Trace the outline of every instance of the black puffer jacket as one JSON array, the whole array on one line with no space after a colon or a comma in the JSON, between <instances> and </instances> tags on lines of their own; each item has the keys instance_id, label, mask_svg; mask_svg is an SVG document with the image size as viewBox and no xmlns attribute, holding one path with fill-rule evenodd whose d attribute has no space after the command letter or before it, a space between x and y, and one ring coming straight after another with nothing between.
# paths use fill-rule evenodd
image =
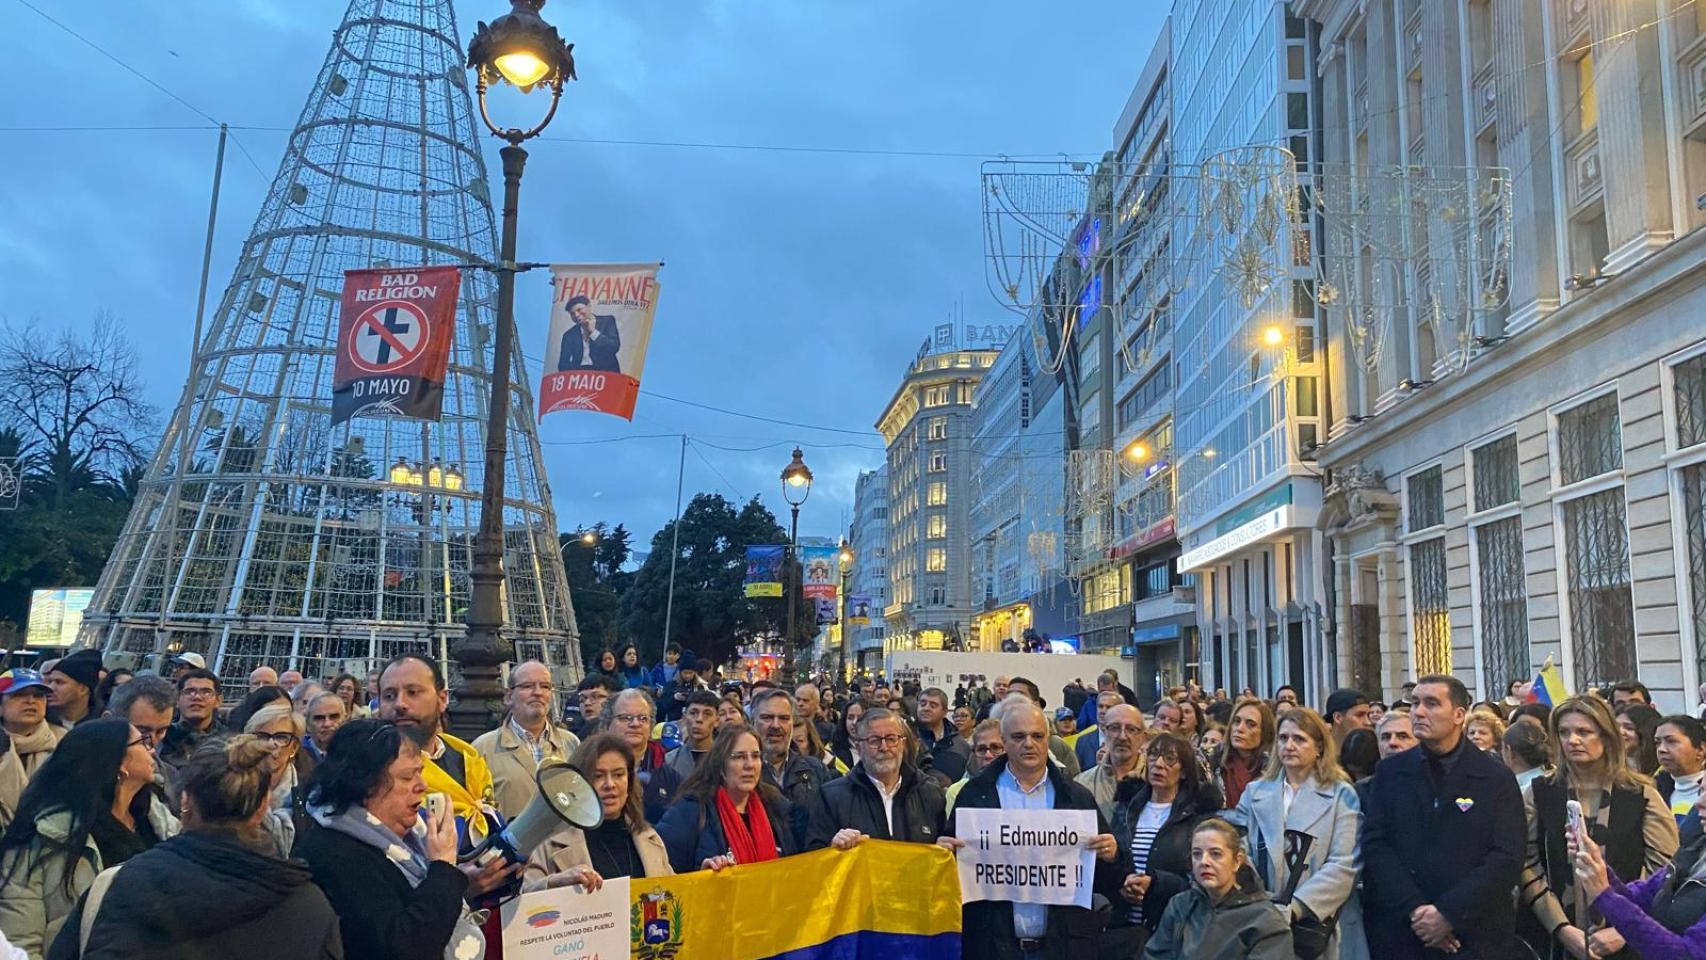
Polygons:
<instances>
[{"instance_id":1,"label":"black puffer jacket","mask_svg":"<svg viewBox=\"0 0 1706 960\"><path fill-rule=\"evenodd\" d=\"M303 863L273 858L225 833L194 832L178 835L129 860L115 874L92 927L88 949L78 952L83 905L71 912L46 960L230 960L340 960L344 957L337 915Z\"/></svg>"},{"instance_id":2,"label":"black puffer jacket","mask_svg":"<svg viewBox=\"0 0 1706 960\"><path fill-rule=\"evenodd\" d=\"M1208 782L1195 791L1187 791L1182 784L1167 819L1154 838L1147 857L1145 875L1152 878L1142 904L1144 924L1154 930L1172 898L1191 887L1191 834L1197 824L1221 809L1222 801L1218 787ZM1111 828L1122 852L1129 858L1134 830L1140 813L1151 800L1152 788L1146 781L1127 780L1117 788ZM1115 899L1111 926L1130 924L1130 902L1122 896Z\"/></svg>"},{"instance_id":3,"label":"black puffer jacket","mask_svg":"<svg viewBox=\"0 0 1706 960\"><path fill-rule=\"evenodd\" d=\"M812 817L805 845L807 851L827 847L839 829L854 829L877 839L935 844L945 828L946 812L945 792L932 778L909 766L902 766L899 789L893 801L894 830L891 834L880 794L860 763L847 775L831 781L822 788L822 804Z\"/></svg>"}]
</instances>

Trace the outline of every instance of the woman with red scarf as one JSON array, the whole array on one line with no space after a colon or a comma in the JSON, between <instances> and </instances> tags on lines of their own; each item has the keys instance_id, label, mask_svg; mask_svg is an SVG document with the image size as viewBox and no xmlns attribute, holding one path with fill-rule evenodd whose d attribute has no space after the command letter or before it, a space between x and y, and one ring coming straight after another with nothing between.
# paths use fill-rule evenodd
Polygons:
<instances>
[{"instance_id":1,"label":"woman with red scarf","mask_svg":"<svg viewBox=\"0 0 1706 960\"><path fill-rule=\"evenodd\" d=\"M672 867L677 873L771 860L801 851L795 810L776 788L762 781L763 749L758 737L746 727L722 730L705 757L682 785L678 802L667 811L655 828L664 841Z\"/></svg>"}]
</instances>

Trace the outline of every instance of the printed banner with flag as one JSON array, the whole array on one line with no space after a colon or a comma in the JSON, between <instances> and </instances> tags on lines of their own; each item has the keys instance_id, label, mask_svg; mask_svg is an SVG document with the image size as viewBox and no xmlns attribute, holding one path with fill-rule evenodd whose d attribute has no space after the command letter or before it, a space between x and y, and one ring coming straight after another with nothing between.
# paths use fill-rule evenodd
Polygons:
<instances>
[{"instance_id":1,"label":"printed banner with flag","mask_svg":"<svg viewBox=\"0 0 1706 960\"><path fill-rule=\"evenodd\" d=\"M781 546L750 546L746 547L746 572L744 582L744 591L746 597L779 597L783 595L782 576L785 548Z\"/></svg>"},{"instance_id":2,"label":"printed banner with flag","mask_svg":"<svg viewBox=\"0 0 1706 960\"><path fill-rule=\"evenodd\" d=\"M1554 707L1570 696L1565 685L1561 672L1549 656L1531 685L1526 702L1545 704L1549 707Z\"/></svg>"},{"instance_id":3,"label":"printed banner with flag","mask_svg":"<svg viewBox=\"0 0 1706 960\"><path fill-rule=\"evenodd\" d=\"M871 620L871 612L872 598L868 595L850 594L846 597L849 625L868 625Z\"/></svg>"},{"instance_id":4,"label":"printed banner with flag","mask_svg":"<svg viewBox=\"0 0 1706 960\"><path fill-rule=\"evenodd\" d=\"M838 565L838 548L833 546L807 546L799 548L803 570L803 588L805 597L815 600L825 599L834 600L837 595Z\"/></svg>"},{"instance_id":5,"label":"printed banner with flag","mask_svg":"<svg viewBox=\"0 0 1706 960\"><path fill-rule=\"evenodd\" d=\"M390 267L381 269L350 270L345 273L332 387L334 425L358 416L390 416L439 421L460 285L459 267Z\"/></svg>"},{"instance_id":6,"label":"printed banner with flag","mask_svg":"<svg viewBox=\"0 0 1706 960\"><path fill-rule=\"evenodd\" d=\"M636 264L585 264L552 266L553 295L539 400L539 417L562 410L580 410L607 413L632 420L660 289L657 276L661 263Z\"/></svg>"},{"instance_id":7,"label":"printed banner with flag","mask_svg":"<svg viewBox=\"0 0 1706 960\"><path fill-rule=\"evenodd\" d=\"M866 839L849 851L824 850L767 862L665 877L632 880L630 927L632 960L957 960L960 956L961 897L954 855L935 846ZM776 909L778 903L796 898L800 891L807 891L806 899L794 901L798 909Z\"/></svg>"}]
</instances>

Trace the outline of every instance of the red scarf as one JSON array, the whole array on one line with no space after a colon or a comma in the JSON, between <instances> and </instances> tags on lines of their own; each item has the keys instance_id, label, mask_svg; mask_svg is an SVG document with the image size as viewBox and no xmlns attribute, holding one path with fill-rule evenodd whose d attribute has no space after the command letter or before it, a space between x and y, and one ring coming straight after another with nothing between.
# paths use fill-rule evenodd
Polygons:
<instances>
[{"instance_id":1,"label":"red scarf","mask_svg":"<svg viewBox=\"0 0 1706 960\"><path fill-rule=\"evenodd\" d=\"M738 865L778 859L778 851L766 809L761 798L756 792L748 798L747 809L750 815L751 827L749 831L746 821L737 810L726 789L718 786L715 794L714 805L731 853Z\"/></svg>"}]
</instances>

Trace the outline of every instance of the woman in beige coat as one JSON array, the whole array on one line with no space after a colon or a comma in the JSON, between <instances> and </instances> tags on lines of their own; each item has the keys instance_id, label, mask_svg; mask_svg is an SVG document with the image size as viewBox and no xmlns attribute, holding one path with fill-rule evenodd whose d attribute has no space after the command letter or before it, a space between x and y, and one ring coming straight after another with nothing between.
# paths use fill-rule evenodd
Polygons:
<instances>
[{"instance_id":1,"label":"woman in beige coat","mask_svg":"<svg viewBox=\"0 0 1706 960\"><path fill-rule=\"evenodd\" d=\"M623 740L611 734L597 734L579 745L570 762L588 778L601 803L603 824L589 831L566 825L532 852L524 878L524 891L571 885L597 890L605 877L655 877L673 874L663 841L645 819L640 785L635 772L633 757Z\"/></svg>"}]
</instances>

